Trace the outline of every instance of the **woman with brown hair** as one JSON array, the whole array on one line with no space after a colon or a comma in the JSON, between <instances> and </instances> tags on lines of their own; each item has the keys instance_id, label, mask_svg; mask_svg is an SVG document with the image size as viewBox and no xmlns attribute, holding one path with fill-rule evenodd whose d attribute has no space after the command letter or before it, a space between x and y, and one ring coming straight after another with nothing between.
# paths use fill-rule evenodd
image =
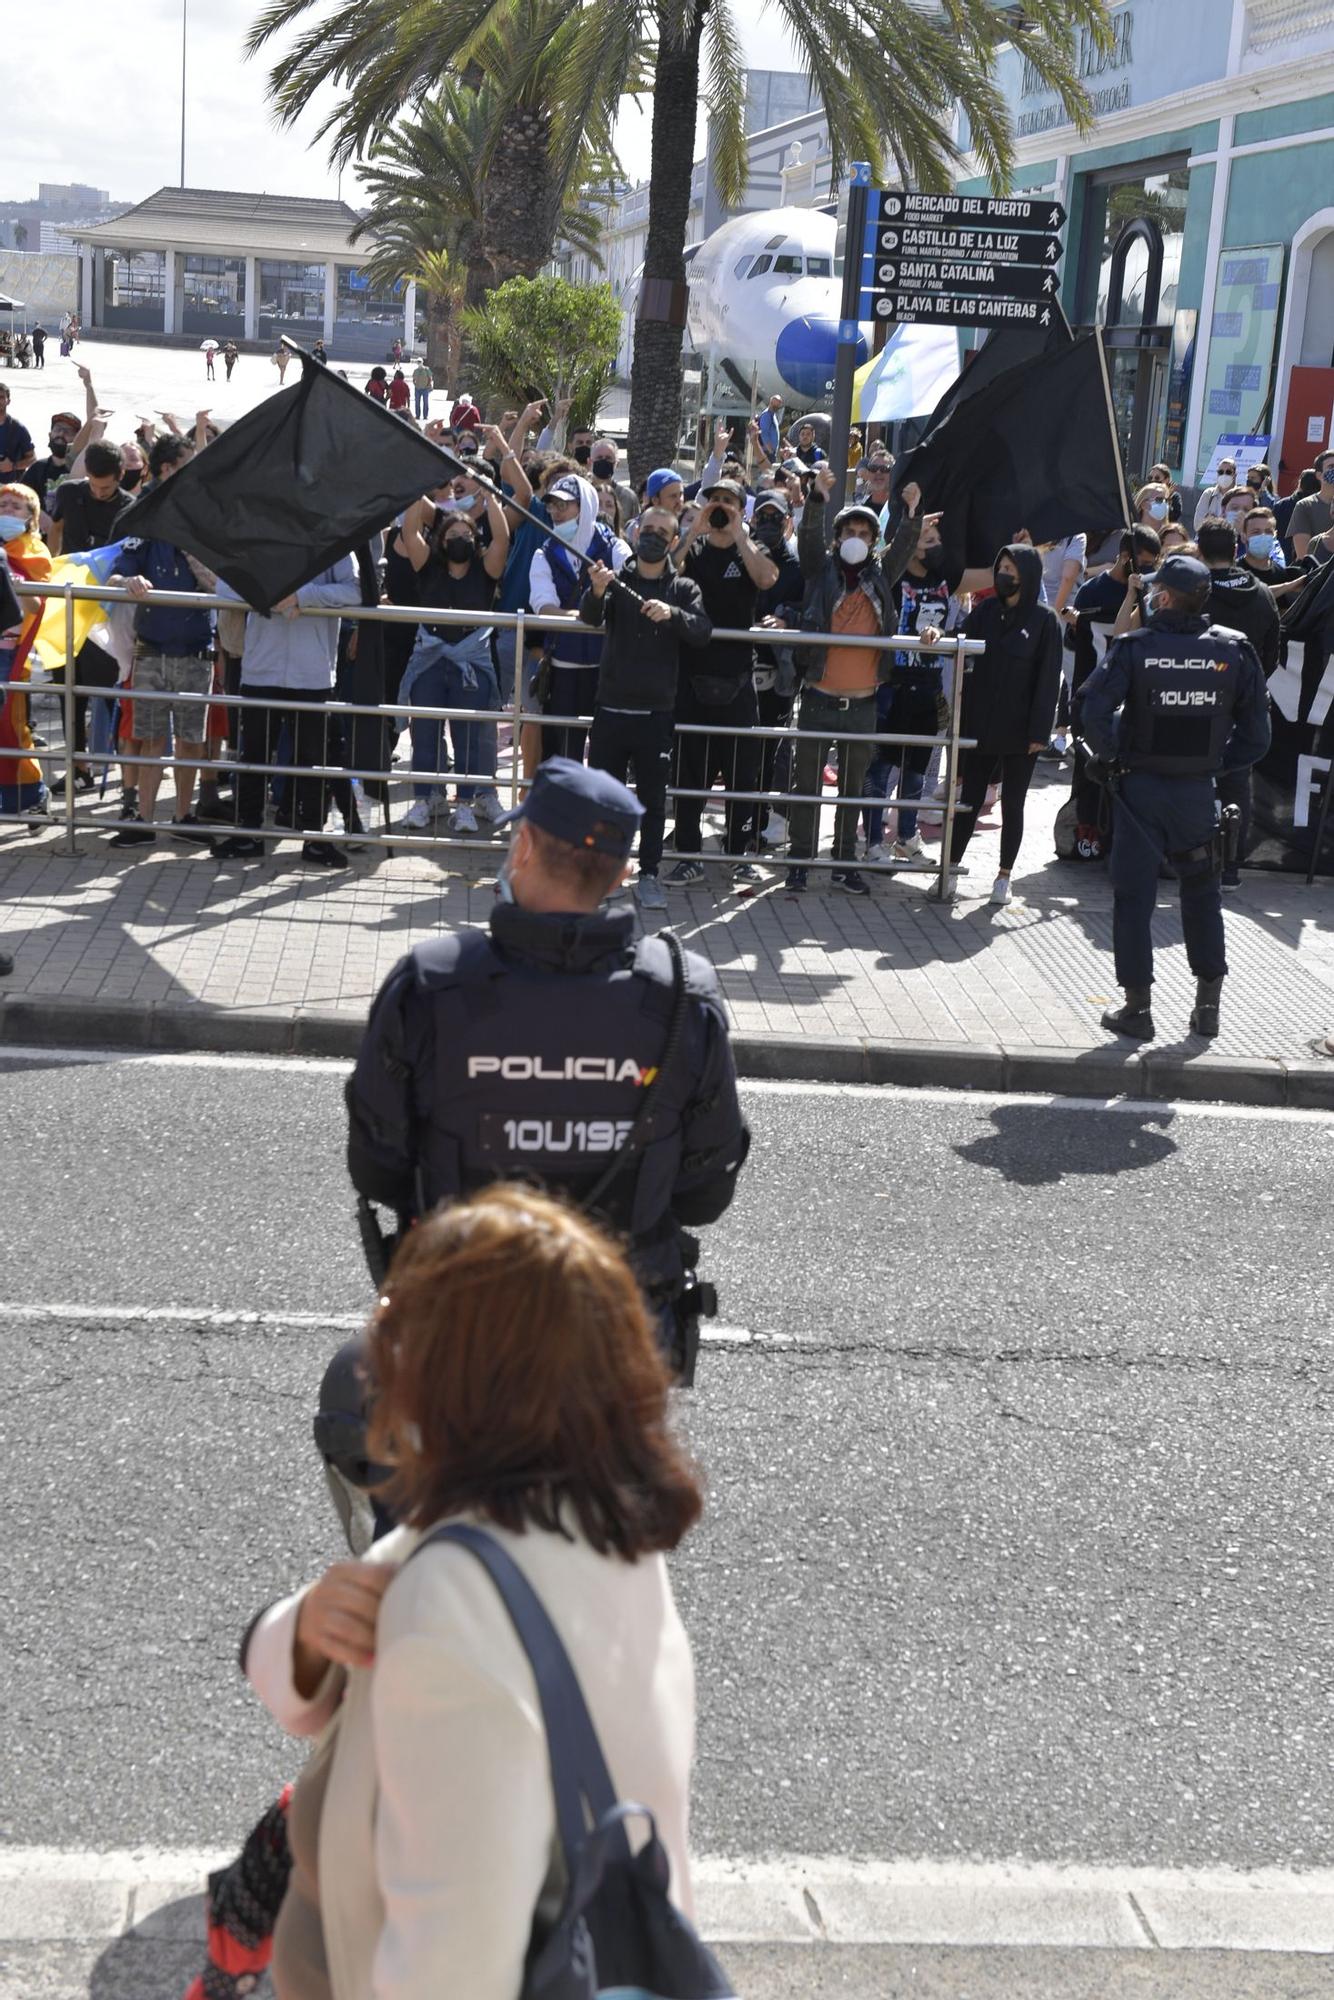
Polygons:
<instances>
[{"instance_id":1,"label":"woman with brown hair","mask_svg":"<svg viewBox=\"0 0 1334 2000\"><path fill-rule=\"evenodd\" d=\"M279 2000L367 2000L372 1993L453 1993L471 2000L518 2000L530 1941L555 1919L566 1885L543 1727L530 1664L492 1584L466 1549L438 1544L406 1563L426 1532L447 1519L486 1527L538 1593L574 1666L618 1796L650 1807L671 1863L672 1900L690 1911L686 1820L694 1731L693 1663L663 1562L701 1513L700 1482L668 1425L667 1376L636 1282L619 1248L583 1215L530 1188L509 1184L438 1212L411 1232L396 1257L368 1336L373 1454L391 1470L381 1494L401 1522L364 1563L338 1563L315 1585L264 1613L246 1643L245 1671L275 1717L296 1735L327 1734L296 1789L289 1818L294 1874L275 1937L274 1981Z\"/></svg>"}]
</instances>

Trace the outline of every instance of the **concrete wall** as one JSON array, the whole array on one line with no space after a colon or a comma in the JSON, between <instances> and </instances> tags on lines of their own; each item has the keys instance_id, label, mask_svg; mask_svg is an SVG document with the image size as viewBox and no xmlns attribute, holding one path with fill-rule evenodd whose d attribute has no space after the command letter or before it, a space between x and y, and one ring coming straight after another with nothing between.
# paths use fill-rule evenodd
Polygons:
<instances>
[{"instance_id":1,"label":"concrete wall","mask_svg":"<svg viewBox=\"0 0 1334 2000\"><path fill-rule=\"evenodd\" d=\"M77 308L78 259L71 255L44 255L39 252L23 252L0 249L0 291L25 302L29 323L35 320L51 321Z\"/></svg>"}]
</instances>

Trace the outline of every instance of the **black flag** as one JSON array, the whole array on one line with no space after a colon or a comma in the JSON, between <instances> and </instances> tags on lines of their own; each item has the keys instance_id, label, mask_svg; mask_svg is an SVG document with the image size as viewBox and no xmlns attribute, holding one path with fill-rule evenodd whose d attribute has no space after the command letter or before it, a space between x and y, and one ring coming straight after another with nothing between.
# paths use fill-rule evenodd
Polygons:
<instances>
[{"instance_id":1,"label":"black flag","mask_svg":"<svg viewBox=\"0 0 1334 2000\"><path fill-rule=\"evenodd\" d=\"M461 469L450 455L309 356L300 353L301 380L269 397L133 506L117 523L117 537L157 538L189 552L226 580L252 608L264 613L390 522L424 492L438 487Z\"/></svg>"},{"instance_id":2,"label":"black flag","mask_svg":"<svg viewBox=\"0 0 1334 2000\"><path fill-rule=\"evenodd\" d=\"M942 539L948 555L960 566L988 566L1019 529L1027 529L1035 542L1053 541L1081 531L1101 534L1129 521L1129 509L1099 335L1066 342L1054 337L1044 350L999 371L987 346L938 407L921 442L902 462L895 485L914 480L921 486L924 511L943 513Z\"/></svg>"},{"instance_id":3,"label":"black flag","mask_svg":"<svg viewBox=\"0 0 1334 2000\"><path fill-rule=\"evenodd\" d=\"M1334 762L1334 561L1313 572L1309 582L1289 605L1283 619L1283 662L1269 680L1272 733L1270 748L1253 770L1252 844L1246 859L1250 865L1305 873L1310 863L1323 792ZM1326 840L1317 859L1318 873L1334 873L1334 817L1326 821Z\"/></svg>"}]
</instances>

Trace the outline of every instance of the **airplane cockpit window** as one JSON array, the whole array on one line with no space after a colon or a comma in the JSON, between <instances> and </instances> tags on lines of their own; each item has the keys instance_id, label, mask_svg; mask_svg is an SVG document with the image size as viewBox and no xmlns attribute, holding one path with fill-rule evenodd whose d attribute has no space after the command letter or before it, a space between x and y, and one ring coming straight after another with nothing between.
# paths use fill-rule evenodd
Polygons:
<instances>
[{"instance_id":1,"label":"airplane cockpit window","mask_svg":"<svg viewBox=\"0 0 1334 2000\"><path fill-rule=\"evenodd\" d=\"M803 260L800 254L786 253L775 256L773 266L775 276L801 276L803 271Z\"/></svg>"},{"instance_id":2,"label":"airplane cockpit window","mask_svg":"<svg viewBox=\"0 0 1334 2000\"><path fill-rule=\"evenodd\" d=\"M773 237L766 242L765 249L771 251L781 248L786 239L783 235Z\"/></svg>"},{"instance_id":3,"label":"airplane cockpit window","mask_svg":"<svg viewBox=\"0 0 1334 2000\"><path fill-rule=\"evenodd\" d=\"M745 278L751 255L747 253L738 259L734 269L734 277L739 280Z\"/></svg>"},{"instance_id":4,"label":"airplane cockpit window","mask_svg":"<svg viewBox=\"0 0 1334 2000\"><path fill-rule=\"evenodd\" d=\"M768 271L773 260L767 255L761 255L756 258L750 268L748 275L751 279Z\"/></svg>"},{"instance_id":5,"label":"airplane cockpit window","mask_svg":"<svg viewBox=\"0 0 1334 2000\"><path fill-rule=\"evenodd\" d=\"M806 271L808 276L820 278L829 278L832 274L832 261L829 257L817 256L811 256L806 259Z\"/></svg>"}]
</instances>

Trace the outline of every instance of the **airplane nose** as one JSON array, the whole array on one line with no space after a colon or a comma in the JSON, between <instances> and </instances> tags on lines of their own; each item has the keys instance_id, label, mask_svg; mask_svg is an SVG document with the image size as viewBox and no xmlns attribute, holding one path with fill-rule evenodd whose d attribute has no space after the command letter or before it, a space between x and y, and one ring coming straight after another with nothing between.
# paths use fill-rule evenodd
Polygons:
<instances>
[{"instance_id":1,"label":"airplane nose","mask_svg":"<svg viewBox=\"0 0 1334 2000\"><path fill-rule=\"evenodd\" d=\"M805 400L817 400L831 393L835 372L838 324L834 319L805 316L784 326L776 342L775 357L780 374L797 396ZM865 336L859 333L856 362L859 367L866 361L868 352Z\"/></svg>"}]
</instances>

